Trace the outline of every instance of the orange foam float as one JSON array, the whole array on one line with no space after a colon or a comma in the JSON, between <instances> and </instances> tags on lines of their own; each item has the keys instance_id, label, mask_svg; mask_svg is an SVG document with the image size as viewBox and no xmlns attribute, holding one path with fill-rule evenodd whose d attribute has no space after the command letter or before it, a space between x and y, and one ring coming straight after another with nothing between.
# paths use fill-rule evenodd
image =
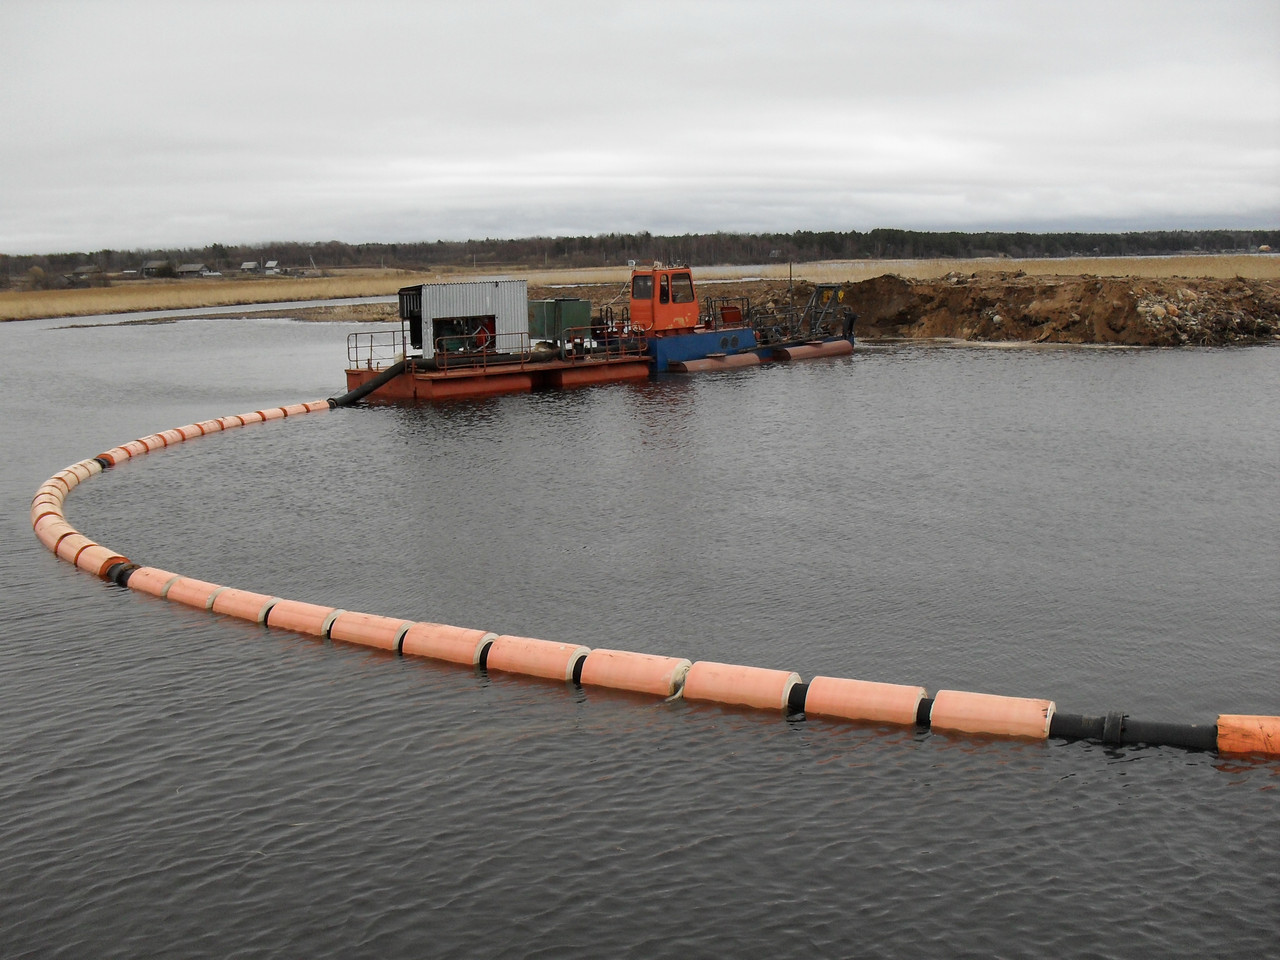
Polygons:
<instances>
[{"instance_id":1,"label":"orange foam float","mask_svg":"<svg viewBox=\"0 0 1280 960\"><path fill-rule=\"evenodd\" d=\"M68 483L67 479L59 474L55 474L48 479L40 489L48 491L63 498L69 493L73 485Z\"/></svg>"},{"instance_id":2,"label":"orange foam float","mask_svg":"<svg viewBox=\"0 0 1280 960\"><path fill-rule=\"evenodd\" d=\"M77 567L102 579L106 579L109 570L118 564L129 562L127 558L101 545L95 543L91 543L79 551L76 556L74 562Z\"/></svg>"},{"instance_id":3,"label":"orange foam float","mask_svg":"<svg viewBox=\"0 0 1280 960\"><path fill-rule=\"evenodd\" d=\"M787 671L706 661L699 661L692 664L685 678L681 695L687 700L719 702L724 704L751 707L759 709L786 710L792 687L801 682L798 673Z\"/></svg>"},{"instance_id":4,"label":"orange foam float","mask_svg":"<svg viewBox=\"0 0 1280 960\"><path fill-rule=\"evenodd\" d=\"M54 476L60 477L72 487L77 485L102 471L102 465L93 459L79 461L69 466Z\"/></svg>"},{"instance_id":5,"label":"orange foam float","mask_svg":"<svg viewBox=\"0 0 1280 960\"><path fill-rule=\"evenodd\" d=\"M51 517L58 520L65 520L60 503L47 499L38 499L32 502L30 514L31 522L34 530L40 521L46 517Z\"/></svg>"},{"instance_id":6,"label":"orange foam float","mask_svg":"<svg viewBox=\"0 0 1280 960\"><path fill-rule=\"evenodd\" d=\"M403 655L420 657L473 666L480 663L497 635L486 631L430 622L416 622L411 625L401 640L400 651Z\"/></svg>"},{"instance_id":7,"label":"orange foam float","mask_svg":"<svg viewBox=\"0 0 1280 960\"><path fill-rule=\"evenodd\" d=\"M159 598L165 598L170 587L176 582L182 578L180 574L158 568L142 566L132 571L127 582L127 587L131 590Z\"/></svg>"},{"instance_id":8,"label":"orange foam float","mask_svg":"<svg viewBox=\"0 0 1280 960\"><path fill-rule=\"evenodd\" d=\"M331 639L396 652L408 629L413 625L412 621L356 612L340 611L330 625L328 635Z\"/></svg>"},{"instance_id":9,"label":"orange foam float","mask_svg":"<svg viewBox=\"0 0 1280 960\"><path fill-rule=\"evenodd\" d=\"M210 609L216 613L264 624L269 610L278 602L279 598L236 588L224 587L215 592L210 599Z\"/></svg>"},{"instance_id":10,"label":"orange foam float","mask_svg":"<svg viewBox=\"0 0 1280 960\"><path fill-rule=\"evenodd\" d=\"M41 516L33 526L36 536L45 547L56 554L59 541L67 536L77 534L76 530L59 514L46 514Z\"/></svg>"},{"instance_id":11,"label":"orange foam float","mask_svg":"<svg viewBox=\"0 0 1280 960\"><path fill-rule=\"evenodd\" d=\"M333 621L342 611L332 607L292 600L280 600L267 612L266 623L270 627L324 637L328 636L328 631Z\"/></svg>"},{"instance_id":12,"label":"orange foam float","mask_svg":"<svg viewBox=\"0 0 1280 960\"><path fill-rule=\"evenodd\" d=\"M933 729L1004 736L1043 739L1048 738L1050 723L1057 705L1051 700L1011 697L959 691L944 690L936 693L930 714L930 724Z\"/></svg>"},{"instance_id":13,"label":"orange foam float","mask_svg":"<svg viewBox=\"0 0 1280 960\"><path fill-rule=\"evenodd\" d=\"M130 458L131 456L130 452L122 446L117 446L98 455L99 460L106 461L109 465L114 466Z\"/></svg>"},{"instance_id":14,"label":"orange foam float","mask_svg":"<svg viewBox=\"0 0 1280 960\"><path fill-rule=\"evenodd\" d=\"M60 537L54 552L61 559L74 565L81 550L88 546L94 545L96 543L77 531Z\"/></svg>"},{"instance_id":15,"label":"orange foam float","mask_svg":"<svg viewBox=\"0 0 1280 960\"><path fill-rule=\"evenodd\" d=\"M64 501L68 493L65 483L55 483L51 477L37 489L33 499L43 496L53 497L60 503Z\"/></svg>"},{"instance_id":16,"label":"orange foam float","mask_svg":"<svg viewBox=\"0 0 1280 960\"><path fill-rule=\"evenodd\" d=\"M1217 748L1220 753L1233 754L1244 754L1257 753L1280 757L1280 716L1220 715L1217 720Z\"/></svg>"},{"instance_id":17,"label":"orange foam float","mask_svg":"<svg viewBox=\"0 0 1280 960\"><path fill-rule=\"evenodd\" d=\"M692 664L688 659L605 649L592 649L587 655L581 669L580 680L582 684L600 686L669 698L679 691Z\"/></svg>"},{"instance_id":18,"label":"orange foam float","mask_svg":"<svg viewBox=\"0 0 1280 960\"><path fill-rule=\"evenodd\" d=\"M52 510L61 515L65 502L65 497L61 492L49 487L43 487L32 500L33 524L39 520L41 516Z\"/></svg>"},{"instance_id":19,"label":"orange foam float","mask_svg":"<svg viewBox=\"0 0 1280 960\"><path fill-rule=\"evenodd\" d=\"M567 681L571 681L578 663L590 653L589 648L584 646L519 636L501 635L493 639L485 660L485 669L523 674L528 676Z\"/></svg>"},{"instance_id":20,"label":"orange foam float","mask_svg":"<svg viewBox=\"0 0 1280 960\"><path fill-rule=\"evenodd\" d=\"M165 599L189 606L207 610L211 609L214 596L224 588L220 585L180 576L175 580L170 582L162 595ZM130 579L131 586L136 572Z\"/></svg>"},{"instance_id":21,"label":"orange foam float","mask_svg":"<svg viewBox=\"0 0 1280 960\"><path fill-rule=\"evenodd\" d=\"M920 703L928 695L924 687L819 676L809 681L805 697L804 710L806 715L826 716L860 721L909 725L916 723Z\"/></svg>"}]
</instances>

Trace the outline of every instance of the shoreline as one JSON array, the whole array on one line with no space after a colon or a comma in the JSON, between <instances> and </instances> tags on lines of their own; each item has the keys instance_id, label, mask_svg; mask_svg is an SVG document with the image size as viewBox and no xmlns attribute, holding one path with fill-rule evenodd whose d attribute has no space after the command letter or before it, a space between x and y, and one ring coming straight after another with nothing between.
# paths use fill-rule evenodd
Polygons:
<instances>
[{"instance_id":1,"label":"shoreline","mask_svg":"<svg viewBox=\"0 0 1280 960\"><path fill-rule=\"evenodd\" d=\"M279 309L270 305L290 302L393 296L400 287L416 283L506 277L527 279L531 287L554 289L624 284L630 270L625 266L515 270L500 272L461 269L448 271L353 270L322 277L255 279L203 279L160 281L122 281L107 287L36 291L0 290L0 322L228 306L262 306L263 310ZM695 279L701 286L716 284L786 283L789 277L800 283L852 283L890 274L911 280L935 280L956 273L1001 274L1019 272L1030 276L1248 279L1280 281L1280 254L1190 254L1182 256L1094 258L992 258L961 260L850 260L742 265L694 265Z\"/></svg>"}]
</instances>

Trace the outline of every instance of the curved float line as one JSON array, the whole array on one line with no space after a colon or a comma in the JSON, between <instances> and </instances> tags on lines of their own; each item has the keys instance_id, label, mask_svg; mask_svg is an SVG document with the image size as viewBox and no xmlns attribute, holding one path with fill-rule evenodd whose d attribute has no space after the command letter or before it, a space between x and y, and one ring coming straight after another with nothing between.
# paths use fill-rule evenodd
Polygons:
<instances>
[{"instance_id":1,"label":"curved float line","mask_svg":"<svg viewBox=\"0 0 1280 960\"><path fill-rule=\"evenodd\" d=\"M1280 716L1220 715L1214 727L1137 722L1118 712L1103 718L1058 714L1054 701L941 690L931 700L923 687L819 677L807 684L794 672L611 650L592 650L588 647L441 624L397 619L275 597L192 579L172 572L139 565L84 536L67 522L62 508L69 493L82 482L127 459L211 433L333 408L337 401L323 400L264 409L175 428L134 440L58 471L36 490L31 506L32 527L38 539L56 556L95 576L152 596L273 627L389 651L544 678L590 684L673 699L680 697L761 710L791 712L865 722L930 726L937 729L1000 737L1094 739L1110 744L1153 743L1280 758Z\"/></svg>"}]
</instances>

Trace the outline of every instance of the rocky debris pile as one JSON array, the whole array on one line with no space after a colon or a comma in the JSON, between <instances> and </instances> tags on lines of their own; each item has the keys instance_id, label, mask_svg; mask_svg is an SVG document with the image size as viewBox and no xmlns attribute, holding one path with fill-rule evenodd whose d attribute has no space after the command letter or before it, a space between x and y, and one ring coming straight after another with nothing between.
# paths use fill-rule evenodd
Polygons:
<instances>
[{"instance_id":1,"label":"rocky debris pile","mask_svg":"<svg viewBox=\"0 0 1280 960\"><path fill-rule=\"evenodd\" d=\"M858 331L860 337L951 338L975 341L1020 341L1042 343L1107 344L1153 346L1202 345L1260 342L1280 339L1280 283L1271 280L1192 278L1116 278L1089 276L1027 276L1021 273L951 274L936 280L911 280L889 274L844 287L845 301L859 314Z\"/></svg>"}]
</instances>

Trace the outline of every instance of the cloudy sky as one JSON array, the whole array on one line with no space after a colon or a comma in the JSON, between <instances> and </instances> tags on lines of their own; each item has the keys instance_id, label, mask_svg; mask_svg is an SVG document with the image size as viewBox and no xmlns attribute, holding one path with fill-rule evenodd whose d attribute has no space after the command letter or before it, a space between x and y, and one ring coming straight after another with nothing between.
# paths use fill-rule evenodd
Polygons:
<instances>
[{"instance_id":1,"label":"cloudy sky","mask_svg":"<svg viewBox=\"0 0 1280 960\"><path fill-rule=\"evenodd\" d=\"M404 241L622 232L783 231L814 229L1101 230L1280 227L1280 0L871 0L544 2L521 0L239 2L0 0L0 252L13 254L297 240Z\"/></svg>"}]
</instances>

